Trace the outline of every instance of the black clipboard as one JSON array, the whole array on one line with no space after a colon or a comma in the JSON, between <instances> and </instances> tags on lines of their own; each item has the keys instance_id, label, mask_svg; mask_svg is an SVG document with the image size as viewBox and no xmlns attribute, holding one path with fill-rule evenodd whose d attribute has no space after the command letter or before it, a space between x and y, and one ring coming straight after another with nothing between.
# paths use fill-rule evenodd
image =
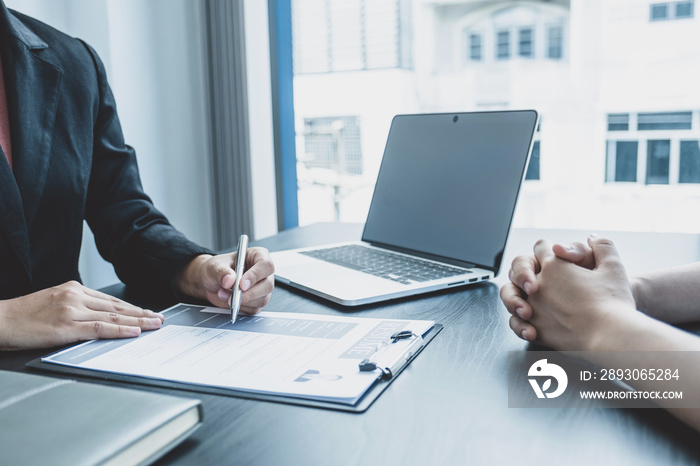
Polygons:
<instances>
[{"instance_id":1,"label":"black clipboard","mask_svg":"<svg viewBox=\"0 0 700 466\"><path fill-rule=\"evenodd\" d=\"M103 372L89 369L84 369L43 362L40 357L25 364L28 368L44 372L52 372L107 381L122 382L202 393L265 401L335 410L354 413L364 413L372 404L423 350L443 328L443 325L436 323L422 335L423 343L415 352L391 377L379 377L374 383L354 405L350 405L327 401L308 399L290 396L256 393L240 390L206 386L165 380Z\"/></svg>"}]
</instances>

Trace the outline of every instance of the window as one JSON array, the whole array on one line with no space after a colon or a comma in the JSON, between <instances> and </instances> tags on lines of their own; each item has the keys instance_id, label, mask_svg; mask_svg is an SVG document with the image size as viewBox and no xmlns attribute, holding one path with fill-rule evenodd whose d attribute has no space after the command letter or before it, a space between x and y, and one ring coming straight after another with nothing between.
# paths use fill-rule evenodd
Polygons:
<instances>
[{"instance_id":1,"label":"window","mask_svg":"<svg viewBox=\"0 0 700 466\"><path fill-rule=\"evenodd\" d=\"M669 184L669 172L670 150L670 140L649 140L647 143L647 169L646 184Z\"/></svg>"},{"instance_id":2,"label":"window","mask_svg":"<svg viewBox=\"0 0 700 466\"><path fill-rule=\"evenodd\" d=\"M608 114L608 131L629 131L629 114Z\"/></svg>"},{"instance_id":3,"label":"window","mask_svg":"<svg viewBox=\"0 0 700 466\"><path fill-rule=\"evenodd\" d=\"M607 127L608 131L606 177L606 182L633 182L650 185L667 185L700 183L700 133L694 122L697 113L690 111L677 112L635 113L615 113L607 115Z\"/></svg>"},{"instance_id":4,"label":"window","mask_svg":"<svg viewBox=\"0 0 700 466\"><path fill-rule=\"evenodd\" d=\"M676 130L691 129L692 121L692 112L686 112L652 113L640 113L638 119L638 130Z\"/></svg>"},{"instance_id":5,"label":"window","mask_svg":"<svg viewBox=\"0 0 700 466\"><path fill-rule=\"evenodd\" d=\"M651 21L656 21L665 20L669 18L669 4L651 4L651 15L650 17Z\"/></svg>"},{"instance_id":6,"label":"window","mask_svg":"<svg viewBox=\"0 0 700 466\"><path fill-rule=\"evenodd\" d=\"M354 0L314 1L292 0L293 43L294 55L294 70L296 74L400 68L411 68L410 41L410 28L401 26L410 23L410 9L407 2L400 0L376 0L370 1Z\"/></svg>"},{"instance_id":7,"label":"window","mask_svg":"<svg viewBox=\"0 0 700 466\"><path fill-rule=\"evenodd\" d=\"M657 3L651 4L650 11L650 21L654 22L657 21L662 21L674 19L683 19L692 18L694 14L694 0L688 0L684 1Z\"/></svg>"},{"instance_id":8,"label":"window","mask_svg":"<svg viewBox=\"0 0 700 466\"><path fill-rule=\"evenodd\" d=\"M518 52L519 56L528 58L532 58L534 56L533 39L533 28L523 28L519 30L519 47Z\"/></svg>"},{"instance_id":9,"label":"window","mask_svg":"<svg viewBox=\"0 0 700 466\"><path fill-rule=\"evenodd\" d=\"M675 6L675 16L677 19L692 18L693 16L693 1L686 1L682 2L677 2Z\"/></svg>"},{"instance_id":10,"label":"window","mask_svg":"<svg viewBox=\"0 0 700 466\"><path fill-rule=\"evenodd\" d=\"M557 226L565 228L585 225L597 229L673 230L700 233L700 216L668 215L668 210L681 207L700 211L700 109L696 88L685 84L700 74L700 59L696 43L688 38L693 29L695 0L622 0L593 2L599 7L578 8L584 1L547 1L305 0L290 0L299 19L303 9L313 20L294 24L294 51L305 45L309 51L301 54L302 59L314 51L325 68L322 75L298 74L303 64L296 63L293 88L298 160L294 160L300 173L331 176L349 184L337 190L316 181L298 184L300 224L332 220L332 202L339 203L342 221L364 222L392 115L407 112L487 111L530 107L535 101L552 117L544 147L535 136L530 162L525 171L520 216L514 220L521 227ZM344 16L333 12L334 24L326 16L344 4L347 15L357 18L355 5L367 9L354 25L381 20L368 12L379 5L389 14L381 16L386 34L396 39L407 35L413 39L406 44L417 56L412 68L358 70L352 73L337 72L340 30L335 27ZM327 170L333 157L320 154L334 151L328 135L305 135L305 121L324 116L355 117L361 133L362 175L354 175L350 165L339 176ZM602 32L607 41L600 47L586 47L592 36ZM584 44L585 54L571 62L570 45ZM403 22L403 10L419 7L408 22ZM659 20L651 23L652 5ZM360 26L354 30L360 38L364 33ZM670 31L653 31L649 29L671 27Z\"/></svg>"},{"instance_id":11,"label":"window","mask_svg":"<svg viewBox=\"0 0 700 466\"><path fill-rule=\"evenodd\" d=\"M684 141L686 140L680 142L680 156L679 179L679 183L700 183L700 141L696 140L692 141Z\"/></svg>"},{"instance_id":12,"label":"window","mask_svg":"<svg viewBox=\"0 0 700 466\"><path fill-rule=\"evenodd\" d=\"M496 38L496 58L500 60L508 59L510 56L510 31L498 31Z\"/></svg>"},{"instance_id":13,"label":"window","mask_svg":"<svg viewBox=\"0 0 700 466\"><path fill-rule=\"evenodd\" d=\"M304 144L305 154L302 160L307 168L321 168L333 170L340 174L359 175L363 173L363 166L359 119L355 117L323 117L319 118L304 118Z\"/></svg>"},{"instance_id":14,"label":"window","mask_svg":"<svg viewBox=\"0 0 700 466\"><path fill-rule=\"evenodd\" d=\"M558 19L554 19L555 25L549 22L550 26L535 26L530 23L534 20L524 16L512 21L514 23L505 28L498 25L492 25L492 32L485 34L480 28L490 29L488 24L472 25L462 30L462 46L460 50L462 60L469 61L507 60L513 58L525 58L532 59L539 58L562 59L564 55L564 24L560 24ZM538 45L541 40L543 46ZM484 51L488 49L488 54Z\"/></svg>"},{"instance_id":15,"label":"window","mask_svg":"<svg viewBox=\"0 0 700 466\"><path fill-rule=\"evenodd\" d=\"M525 178L527 180L540 180L540 141L534 141L531 156L527 170Z\"/></svg>"},{"instance_id":16,"label":"window","mask_svg":"<svg viewBox=\"0 0 700 466\"><path fill-rule=\"evenodd\" d=\"M473 61L482 61L482 38L481 34L471 33L469 36L469 59Z\"/></svg>"},{"instance_id":17,"label":"window","mask_svg":"<svg viewBox=\"0 0 700 466\"><path fill-rule=\"evenodd\" d=\"M612 144L608 144L608 169L606 178L608 181L623 182L637 182L638 141L613 141Z\"/></svg>"},{"instance_id":18,"label":"window","mask_svg":"<svg viewBox=\"0 0 700 466\"><path fill-rule=\"evenodd\" d=\"M562 59L563 55L563 30L561 26L553 26L548 28L548 40L547 57L551 59Z\"/></svg>"}]
</instances>

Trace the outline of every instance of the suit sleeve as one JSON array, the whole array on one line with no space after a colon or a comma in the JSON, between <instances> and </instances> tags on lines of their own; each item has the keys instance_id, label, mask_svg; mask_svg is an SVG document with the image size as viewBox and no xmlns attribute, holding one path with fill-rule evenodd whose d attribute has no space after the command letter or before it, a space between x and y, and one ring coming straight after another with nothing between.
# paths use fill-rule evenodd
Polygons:
<instances>
[{"instance_id":1,"label":"suit sleeve","mask_svg":"<svg viewBox=\"0 0 700 466\"><path fill-rule=\"evenodd\" d=\"M85 217L95 237L98 250L105 259L113 264L118 276L132 291L171 298L178 295L174 285L175 278L184 265L198 255L212 252L190 241L170 224L164 215L156 209L151 200L143 191L134 150L125 143L116 110L115 100L107 82L104 66L94 50L85 44L95 64L98 90L94 103L93 158L87 196Z\"/></svg>"}]
</instances>

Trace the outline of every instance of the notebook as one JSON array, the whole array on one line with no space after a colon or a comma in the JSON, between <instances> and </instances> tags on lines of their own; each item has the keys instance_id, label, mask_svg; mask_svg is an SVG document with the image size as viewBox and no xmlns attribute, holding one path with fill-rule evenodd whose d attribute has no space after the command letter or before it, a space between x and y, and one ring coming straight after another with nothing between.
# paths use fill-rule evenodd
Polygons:
<instances>
[{"instance_id":1,"label":"notebook","mask_svg":"<svg viewBox=\"0 0 700 466\"><path fill-rule=\"evenodd\" d=\"M494 278L499 273L521 185L529 159L538 118L535 110L399 115L393 118L361 241L282 251L271 253L276 267L275 278L279 282L346 306L360 305L477 283Z\"/></svg>"},{"instance_id":2,"label":"notebook","mask_svg":"<svg viewBox=\"0 0 700 466\"><path fill-rule=\"evenodd\" d=\"M0 463L18 465L123 465L150 464L184 440L202 423L201 402L197 400L28 374L0 370Z\"/></svg>"}]
</instances>

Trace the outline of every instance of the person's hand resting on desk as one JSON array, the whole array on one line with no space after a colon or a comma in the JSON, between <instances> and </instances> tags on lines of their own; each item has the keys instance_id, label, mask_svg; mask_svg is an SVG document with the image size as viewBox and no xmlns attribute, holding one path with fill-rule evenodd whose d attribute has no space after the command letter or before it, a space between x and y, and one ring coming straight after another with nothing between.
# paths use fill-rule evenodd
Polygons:
<instances>
[{"instance_id":1,"label":"person's hand resting on desk","mask_svg":"<svg viewBox=\"0 0 700 466\"><path fill-rule=\"evenodd\" d=\"M615 331L617 326L625 327L636 314L635 302L627 276L614 245L608 240L592 236L589 240L590 249L579 243L572 245L553 245L550 241L540 240L534 245L534 256L517 256L508 275L512 283L502 286L501 297L511 315L510 326L519 337L529 341L536 341L556 349L569 350L581 350L590 349L596 337L607 331Z\"/></svg>"},{"instance_id":2,"label":"person's hand resting on desk","mask_svg":"<svg viewBox=\"0 0 700 466\"><path fill-rule=\"evenodd\" d=\"M564 245L541 240L535 244L533 256L517 256L508 275L512 282L501 287L501 298L510 314L510 327L520 338L564 351L585 351L579 356L600 367L623 367L629 370L663 366L669 360L661 356L665 351L678 351L690 356L677 365L685 365L680 372L692 373L698 362L691 352L700 352L700 338L662 322L686 322L698 318L697 302L700 295L700 264L695 264L648 273L629 280L613 242L591 234L587 246L579 243ZM697 409L669 409L670 412L696 429L700 431L700 414ZM664 386L645 379L628 382L639 390L658 390ZM700 380L690 380L685 386L691 397L700 392Z\"/></svg>"},{"instance_id":3,"label":"person's hand resting on desk","mask_svg":"<svg viewBox=\"0 0 700 466\"><path fill-rule=\"evenodd\" d=\"M697 307L697 303L700 299L700 262L685 265L643 273L626 279L630 292L634 299L634 307L648 316L672 324L700 321L700 312ZM532 302L527 295L536 295L541 285L538 276L542 267L537 255L522 255L514 259L509 273L510 283L503 286L501 290L501 297L508 311L512 314L511 327L518 336L528 341L536 341L539 337L537 327L530 322L533 314ZM596 257L591 246L601 241L608 244L616 256L617 252L611 242L592 235L588 241L589 245L581 243L540 245L541 253L539 257L545 257L552 261L554 257L592 271L596 268ZM603 290L589 289L590 293L602 293ZM619 263L620 259L616 257L615 261ZM568 287L573 285L567 281Z\"/></svg>"},{"instance_id":4,"label":"person's hand resting on desk","mask_svg":"<svg viewBox=\"0 0 700 466\"><path fill-rule=\"evenodd\" d=\"M48 347L62 345L78 341L100 338L124 338L138 336L142 330L153 330L159 328L163 321L163 316L149 310L145 310L113 297L86 287L74 280L54 287L48 288L17 298L0 301L0 350L15 350Z\"/></svg>"},{"instance_id":5,"label":"person's hand resting on desk","mask_svg":"<svg viewBox=\"0 0 700 466\"><path fill-rule=\"evenodd\" d=\"M162 315L133 305L116 298L88 288L75 281L71 281L21 297L0 301L0 350L13 350L52 347L80 341L101 338L126 338L138 336L141 332L160 328L164 319ZM177 279L177 287L183 293L198 299L206 300L217 307L227 307L231 288L235 279L235 273L231 267L235 260L235 253L214 256L208 255L197 256L184 267ZM243 291L241 312L252 314L258 312L270 301L274 283L273 277L274 267L267 250L260 248L250 248L248 254L246 268L241 285Z\"/></svg>"}]
</instances>

